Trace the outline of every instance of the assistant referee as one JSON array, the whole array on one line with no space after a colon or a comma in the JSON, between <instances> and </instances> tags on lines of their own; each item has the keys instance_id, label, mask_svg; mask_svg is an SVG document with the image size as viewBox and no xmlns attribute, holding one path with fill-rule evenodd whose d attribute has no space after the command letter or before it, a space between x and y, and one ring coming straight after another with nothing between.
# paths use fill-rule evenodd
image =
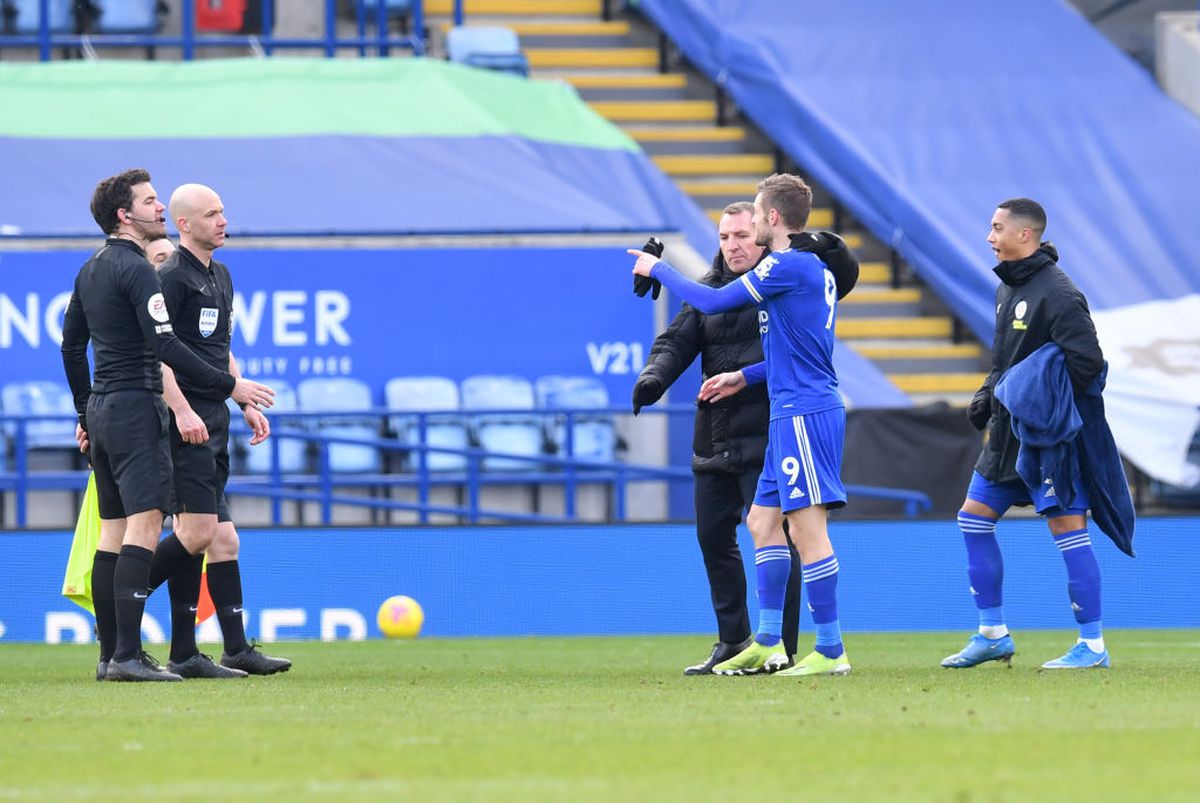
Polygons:
<instances>
[{"instance_id":1,"label":"assistant referee","mask_svg":"<svg viewBox=\"0 0 1200 803\"><path fill-rule=\"evenodd\" d=\"M102 531L93 569L93 598L102 645L96 678L123 681L177 681L180 677L161 668L142 651L140 630L153 554L169 503L172 468L160 360L198 385L246 404L271 406L274 393L270 388L211 367L175 337L158 277L142 251L149 240L165 235L164 205L159 201L146 170L133 169L102 180L90 200L93 217L108 239L79 270L64 318L62 349L64 367L78 414L80 447L89 451L96 479ZM93 379L88 365L87 345L91 341L95 368Z\"/></svg>"}]
</instances>

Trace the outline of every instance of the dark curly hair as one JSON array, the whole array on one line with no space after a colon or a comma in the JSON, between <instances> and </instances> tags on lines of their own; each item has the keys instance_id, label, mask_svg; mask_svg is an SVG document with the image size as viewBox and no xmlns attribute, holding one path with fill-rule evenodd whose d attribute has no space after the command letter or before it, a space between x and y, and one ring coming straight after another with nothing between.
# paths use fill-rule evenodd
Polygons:
<instances>
[{"instance_id":1,"label":"dark curly hair","mask_svg":"<svg viewBox=\"0 0 1200 803\"><path fill-rule=\"evenodd\" d=\"M133 202L132 186L150 182L150 174L146 169L134 168L104 179L98 183L93 193L90 206L93 217L100 228L105 234L110 235L116 232L120 222L117 217L117 210L122 209L130 210Z\"/></svg>"}]
</instances>

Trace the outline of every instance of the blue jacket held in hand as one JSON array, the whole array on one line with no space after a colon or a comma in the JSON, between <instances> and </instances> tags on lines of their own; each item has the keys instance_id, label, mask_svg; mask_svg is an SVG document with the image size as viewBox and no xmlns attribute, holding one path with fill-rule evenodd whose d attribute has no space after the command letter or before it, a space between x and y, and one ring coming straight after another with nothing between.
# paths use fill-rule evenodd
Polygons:
<instances>
[{"instance_id":1,"label":"blue jacket held in hand","mask_svg":"<svg viewBox=\"0 0 1200 803\"><path fill-rule=\"evenodd\" d=\"M1012 432L1020 443L1016 465L1018 474L1028 487L1035 488L1050 479L1064 508L1072 504L1075 482L1081 478L1090 500L1092 516L1096 523L1121 551L1131 556L1135 516L1121 459L1105 417L1102 394L1108 366L1080 395L1074 392L1062 349L1054 343L1047 343L1005 372L996 385L995 396L1012 417Z\"/></svg>"}]
</instances>

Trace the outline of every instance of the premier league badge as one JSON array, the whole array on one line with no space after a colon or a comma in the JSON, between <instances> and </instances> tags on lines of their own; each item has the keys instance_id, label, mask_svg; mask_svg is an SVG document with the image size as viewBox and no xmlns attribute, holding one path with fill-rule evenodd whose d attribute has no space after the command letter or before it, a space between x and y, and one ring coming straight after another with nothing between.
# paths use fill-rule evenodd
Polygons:
<instances>
[{"instance_id":1,"label":"premier league badge","mask_svg":"<svg viewBox=\"0 0 1200 803\"><path fill-rule=\"evenodd\" d=\"M207 338L215 331L218 320L219 312L217 308L201 308L199 319L199 332L203 337Z\"/></svg>"}]
</instances>

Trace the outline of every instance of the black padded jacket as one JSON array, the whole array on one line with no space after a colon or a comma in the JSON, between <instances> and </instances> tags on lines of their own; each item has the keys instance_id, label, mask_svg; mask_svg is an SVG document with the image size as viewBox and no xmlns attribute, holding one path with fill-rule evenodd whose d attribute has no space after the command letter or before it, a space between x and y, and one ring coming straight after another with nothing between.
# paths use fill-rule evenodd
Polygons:
<instances>
[{"instance_id":1,"label":"black padded jacket","mask_svg":"<svg viewBox=\"0 0 1200 803\"><path fill-rule=\"evenodd\" d=\"M990 373L971 403L970 416L978 428L987 427L990 434L976 465L976 471L993 482L1017 481L1016 461L1020 443L1012 431L1010 415L994 396L995 385L1007 370L1048 342L1055 342L1064 352L1067 369L1076 393L1082 393L1103 370L1104 360L1085 296L1057 265L1057 252L1051 244L1044 244L1034 255L1022 260L1001 263L993 269L1002 281L996 292L996 324Z\"/></svg>"}]
</instances>

